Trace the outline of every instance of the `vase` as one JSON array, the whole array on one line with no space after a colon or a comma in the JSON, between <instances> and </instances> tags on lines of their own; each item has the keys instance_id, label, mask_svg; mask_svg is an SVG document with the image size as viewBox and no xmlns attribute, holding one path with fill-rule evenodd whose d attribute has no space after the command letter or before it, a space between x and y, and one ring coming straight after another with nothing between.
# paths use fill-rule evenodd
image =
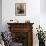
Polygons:
<instances>
[{"instance_id":1,"label":"vase","mask_svg":"<svg viewBox=\"0 0 46 46\"><path fill-rule=\"evenodd\" d=\"M39 40L39 46L45 46L45 41L41 40Z\"/></svg>"}]
</instances>

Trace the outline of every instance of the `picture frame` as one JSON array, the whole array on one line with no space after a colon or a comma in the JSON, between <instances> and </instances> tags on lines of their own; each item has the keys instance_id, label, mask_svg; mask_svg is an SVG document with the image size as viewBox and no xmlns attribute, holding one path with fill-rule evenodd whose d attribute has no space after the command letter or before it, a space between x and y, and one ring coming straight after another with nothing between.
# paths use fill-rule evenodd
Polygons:
<instances>
[{"instance_id":1,"label":"picture frame","mask_svg":"<svg viewBox=\"0 0 46 46\"><path fill-rule=\"evenodd\" d=\"M18 16L26 16L26 3L16 3L15 6L15 15Z\"/></svg>"}]
</instances>

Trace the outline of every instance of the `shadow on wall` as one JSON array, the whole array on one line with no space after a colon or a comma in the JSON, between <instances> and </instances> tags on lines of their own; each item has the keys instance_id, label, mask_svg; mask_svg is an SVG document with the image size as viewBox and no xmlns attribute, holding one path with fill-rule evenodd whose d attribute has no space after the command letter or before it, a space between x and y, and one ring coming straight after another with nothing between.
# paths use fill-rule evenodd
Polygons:
<instances>
[{"instance_id":1,"label":"shadow on wall","mask_svg":"<svg viewBox=\"0 0 46 46\"><path fill-rule=\"evenodd\" d=\"M40 11L42 14L46 14L46 0L40 0Z\"/></svg>"},{"instance_id":2,"label":"shadow on wall","mask_svg":"<svg viewBox=\"0 0 46 46\"><path fill-rule=\"evenodd\" d=\"M0 0L0 31L2 31L2 0Z\"/></svg>"}]
</instances>

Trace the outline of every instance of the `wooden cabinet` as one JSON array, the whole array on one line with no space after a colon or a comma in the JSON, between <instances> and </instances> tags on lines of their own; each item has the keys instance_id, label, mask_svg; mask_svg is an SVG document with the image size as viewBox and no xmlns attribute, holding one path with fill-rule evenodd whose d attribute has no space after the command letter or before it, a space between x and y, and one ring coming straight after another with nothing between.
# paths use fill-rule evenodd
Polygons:
<instances>
[{"instance_id":1,"label":"wooden cabinet","mask_svg":"<svg viewBox=\"0 0 46 46\"><path fill-rule=\"evenodd\" d=\"M14 41L21 43L23 43L23 45L21 46L33 46L33 30L31 29L33 29L32 25L34 24L32 23L6 23L9 25L8 29L9 27L9 31L11 31L13 39L16 39Z\"/></svg>"}]
</instances>

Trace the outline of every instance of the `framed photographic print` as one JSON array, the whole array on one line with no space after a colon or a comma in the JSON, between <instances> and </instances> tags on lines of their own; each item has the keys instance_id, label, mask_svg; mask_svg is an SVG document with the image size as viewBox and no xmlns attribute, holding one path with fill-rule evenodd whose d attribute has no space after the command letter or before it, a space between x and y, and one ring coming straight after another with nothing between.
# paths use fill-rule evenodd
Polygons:
<instances>
[{"instance_id":1,"label":"framed photographic print","mask_svg":"<svg viewBox=\"0 0 46 46\"><path fill-rule=\"evenodd\" d=\"M15 15L18 16L25 16L26 14L26 3L16 3L15 6Z\"/></svg>"}]
</instances>

